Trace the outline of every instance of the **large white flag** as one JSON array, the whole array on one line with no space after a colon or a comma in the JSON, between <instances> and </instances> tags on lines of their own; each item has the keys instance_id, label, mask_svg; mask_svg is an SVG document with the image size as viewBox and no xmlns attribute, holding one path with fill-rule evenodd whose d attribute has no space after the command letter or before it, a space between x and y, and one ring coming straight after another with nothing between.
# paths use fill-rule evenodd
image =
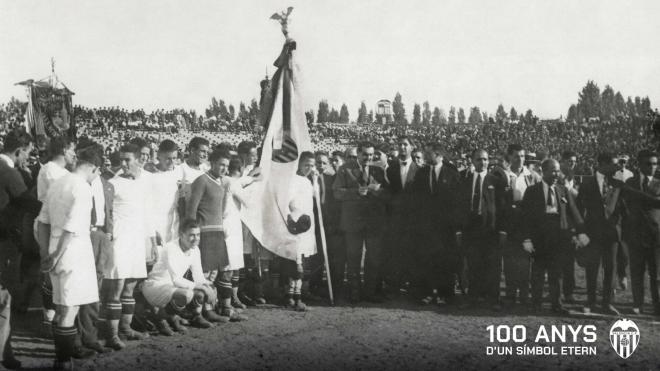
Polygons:
<instances>
[{"instance_id":1,"label":"large white flag","mask_svg":"<svg viewBox=\"0 0 660 371\"><path fill-rule=\"evenodd\" d=\"M286 225L287 218L291 213L289 205L296 188L292 179L296 176L299 154L304 151L313 151L308 131L300 92L299 69L294 58L296 42L288 38L275 65L278 69L273 76L270 89L262 105L262 116L268 128L263 144L260 163L263 181L255 183L247 188L247 205L241 209L242 220L259 242L267 249L279 256L295 260L300 242L314 240L309 234L314 234L314 225L306 232L295 235L289 232ZM309 215L313 221L313 215Z\"/></svg>"}]
</instances>

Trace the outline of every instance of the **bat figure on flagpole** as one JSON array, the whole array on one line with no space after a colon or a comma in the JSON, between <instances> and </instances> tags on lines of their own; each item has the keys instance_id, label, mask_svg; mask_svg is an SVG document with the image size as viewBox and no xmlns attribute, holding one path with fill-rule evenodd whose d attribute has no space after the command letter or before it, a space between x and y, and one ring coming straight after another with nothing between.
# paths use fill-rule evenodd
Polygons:
<instances>
[{"instance_id":1,"label":"bat figure on flagpole","mask_svg":"<svg viewBox=\"0 0 660 371\"><path fill-rule=\"evenodd\" d=\"M282 31L285 36L288 36L288 18L291 13L293 9L293 7L288 7L286 11L282 11L281 13L275 13L269 18L272 19L277 20L281 25Z\"/></svg>"}]
</instances>

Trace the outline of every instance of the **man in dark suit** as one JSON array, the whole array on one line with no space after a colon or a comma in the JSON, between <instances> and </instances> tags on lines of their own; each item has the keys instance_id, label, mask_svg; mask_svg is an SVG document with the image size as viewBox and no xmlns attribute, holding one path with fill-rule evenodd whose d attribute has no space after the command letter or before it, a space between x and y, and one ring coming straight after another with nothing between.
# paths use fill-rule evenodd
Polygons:
<instances>
[{"instance_id":1,"label":"man in dark suit","mask_svg":"<svg viewBox=\"0 0 660 371\"><path fill-rule=\"evenodd\" d=\"M628 244L630 256L630 266L633 301L633 313L638 314L643 312L644 294L644 279L646 270L648 270L651 296L654 307L654 315L660 315L660 292L658 286L660 279L660 200L657 188L659 180L653 177L657 170L659 157L657 153L647 150L639 151L637 158L639 167L639 172L626 181L623 195L627 208L627 212L623 222L623 240Z\"/></svg>"},{"instance_id":2,"label":"man in dark suit","mask_svg":"<svg viewBox=\"0 0 660 371\"><path fill-rule=\"evenodd\" d=\"M503 181L503 187L496 188L496 196L499 201L497 211L497 228L499 236L499 242L503 255L503 264L505 277L507 305L514 306L518 295L521 304L526 305L529 297L530 271L530 254L523 250L521 236L523 217L521 205L524 194L527 188L541 181L541 177L536 173L529 171L525 166L525 159L526 151L518 144L510 144L507 149L507 160L510 166L502 171Z\"/></svg>"},{"instance_id":3,"label":"man in dark suit","mask_svg":"<svg viewBox=\"0 0 660 371\"><path fill-rule=\"evenodd\" d=\"M577 200L581 213L584 217L586 230L592 241L590 245L579 252L580 258L586 269L587 295L587 303L584 309L585 313L591 313L596 303L596 293L598 272L602 260L603 272L603 293L602 306L605 313L615 315L619 314L618 310L612 305L614 277L614 270L616 266L616 255L620 231L620 225L623 209L620 187L615 187L613 176L617 169L614 157L607 153L602 153L597 156L597 166L595 175L582 183L579 190Z\"/></svg>"},{"instance_id":4,"label":"man in dark suit","mask_svg":"<svg viewBox=\"0 0 660 371\"><path fill-rule=\"evenodd\" d=\"M499 287L501 271L501 254L496 244L496 216L495 187L498 180L487 171L489 159L487 151L480 149L473 151L472 158L474 171L466 170L461 175L462 181L458 189L460 224L456 236L456 242L460 247L465 239L465 253L467 257L469 276L469 296L472 302L486 300L495 310L499 310Z\"/></svg>"},{"instance_id":5,"label":"man in dark suit","mask_svg":"<svg viewBox=\"0 0 660 371\"><path fill-rule=\"evenodd\" d=\"M411 155L415 148L411 139L406 136L401 136L398 140L399 154L397 159L393 160L387 168L386 173L392 195L389 203L388 242L385 246L383 257L383 272L385 283L392 288L404 288L413 278L413 269L414 263L411 252L417 245L415 229L416 214L418 210L416 203L416 193L414 187L415 175L420 167L413 160Z\"/></svg>"},{"instance_id":6,"label":"man in dark suit","mask_svg":"<svg viewBox=\"0 0 660 371\"><path fill-rule=\"evenodd\" d=\"M9 369L19 369L22 363L14 358L11 342L11 332L10 321L11 297L10 290L14 295L19 283L19 269L20 254L18 241L20 235L19 224L16 215L25 211L35 214L40 206L36 200L32 198L18 168L22 167L27 160L33 148L31 136L24 131L14 130L6 135L4 139L4 147L0 156L0 312L0 357L2 365Z\"/></svg>"},{"instance_id":7,"label":"man in dark suit","mask_svg":"<svg viewBox=\"0 0 660 371\"><path fill-rule=\"evenodd\" d=\"M576 256L575 246L571 240L563 249L562 272L562 292L565 302L570 303L574 302L573 294L575 287L575 254ZM577 163L577 156L575 152L571 151L564 151L561 156L560 166L562 174L560 181L575 198L578 193L575 177L575 170Z\"/></svg>"},{"instance_id":8,"label":"man in dark suit","mask_svg":"<svg viewBox=\"0 0 660 371\"><path fill-rule=\"evenodd\" d=\"M459 184L459 174L455 167L444 159L444 148L438 143L431 143L426 145L424 153L426 165L417 171L415 179L414 188L419 197L419 224L421 236L415 259L421 277L422 285L431 295L422 299L424 304L429 304L434 300L452 302L454 297L454 273L458 273L455 268L460 265L460 255L457 250L454 237L457 226L455 217L457 204L455 195Z\"/></svg>"},{"instance_id":9,"label":"man in dark suit","mask_svg":"<svg viewBox=\"0 0 660 371\"><path fill-rule=\"evenodd\" d=\"M370 165L373 159L374 151L374 145L368 142L360 144L358 149L359 155L358 161L349 161L340 168L333 185L334 197L341 202L340 228L344 233L346 245L347 264L350 288L350 298L352 302L356 302L363 298L369 301L383 301L382 296L376 293L379 285L382 237L387 228L385 210L387 200L389 196L388 184L385 178L385 173L382 168ZM360 289L360 270L363 242L366 246L364 285L361 296Z\"/></svg>"},{"instance_id":10,"label":"man in dark suit","mask_svg":"<svg viewBox=\"0 0 660 371\"><path fill-rule=\"evenodd\" d=\"M559 314L566 314L567 310L562 306L559 293L561 274L561 249L566 240L570 240L572 236L569 227L569 218L572 218L578 232L578 238L584 246L588 243L588 238L583 232L584 224L572 195L567 190L563 185L557 183L561 173L559 163L552 159L547 159L542 162L543 181L527 188L525 192L521 206L523 211L523 248L532 255L532 310L536 312L541 309L542 291L547 271L552 311Z\"/></svg>"}]
</instances>

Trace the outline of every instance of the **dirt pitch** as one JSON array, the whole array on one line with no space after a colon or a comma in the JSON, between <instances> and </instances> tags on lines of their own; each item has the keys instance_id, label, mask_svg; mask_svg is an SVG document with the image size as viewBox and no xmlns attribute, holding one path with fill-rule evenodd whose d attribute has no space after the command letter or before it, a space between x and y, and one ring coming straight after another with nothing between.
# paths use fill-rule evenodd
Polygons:
<instances>
[{"instance_id":1,"label":"dirt pitch","mask_svg":"<svg viewBox=\"0 0 660 371\"><path fill-rule=\"evenodd\" d=\"M604 370L626 369L643 370L660 369L660 318L647 315L622 315L635 321L641 332L641 341L636 351L626 361L617 355L609 343L609 329L617 318L597 315L582 316L579 304L569 306L575 313L566 317L552 316L547 309L539 315L530 315L520 307L511 313L495 312L485 308L469 309L418 305L410 297L400 296L384 304L352 306L345 304L333 308L318 302L307 313L298 313L274 306L247 309L249 321L219 325L209 330L191 329L188 335L165 337L156 335L141 343L129 342L127 349L98 356L94 359L74 361L77 370L239 370L248 369L271 370L439 370L583 369ZM490 345L486 326L503 324L527 326L528 345L535 345L531 339L540 325L595 325L597 329L597 355L590 356L486 356L486 346ZM26 369L48 369L52 363L54 355L52 341L38 337L41 313L35 308L24 316L14 318L14 349ZM630 310L630 290L617 293L618 308L625 312ZM584 300L584 281L578 276L577 300ZM580 342L566 345L590 345Z\"/></svg>"}]
</instances>

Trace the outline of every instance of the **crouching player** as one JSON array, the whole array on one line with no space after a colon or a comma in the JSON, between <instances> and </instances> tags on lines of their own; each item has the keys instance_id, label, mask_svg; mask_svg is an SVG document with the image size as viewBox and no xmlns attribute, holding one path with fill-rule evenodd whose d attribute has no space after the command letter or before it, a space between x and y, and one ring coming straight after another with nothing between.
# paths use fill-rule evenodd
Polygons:
<instances>
[{"instance_id":1,"label":"crouching player","mask_svg":"<svg viewBox=\"0 0 660 371\"><path fill-rule=\"evenodd\" d=\"M208 328L213 326L203 315L218 316L211 312L203 312L203 307L214 307L216 300L216 291L212 283L206 280L202 268L200 254L198 247L200 239L200 228L195 220L188 219L180 223L178 240L173 240L165 245L159 259L152 269L142 287L143 295L150 304L157 308L159 317L157 326L160 333L171 337L174 333L172 327L178 332L185 332L185 328L183 328L177 319L177 315L187 309L195 313L190 325L201 328ZM184 277L189 269L192 275L192 281Z\"/></svg>"}]
</instances>

